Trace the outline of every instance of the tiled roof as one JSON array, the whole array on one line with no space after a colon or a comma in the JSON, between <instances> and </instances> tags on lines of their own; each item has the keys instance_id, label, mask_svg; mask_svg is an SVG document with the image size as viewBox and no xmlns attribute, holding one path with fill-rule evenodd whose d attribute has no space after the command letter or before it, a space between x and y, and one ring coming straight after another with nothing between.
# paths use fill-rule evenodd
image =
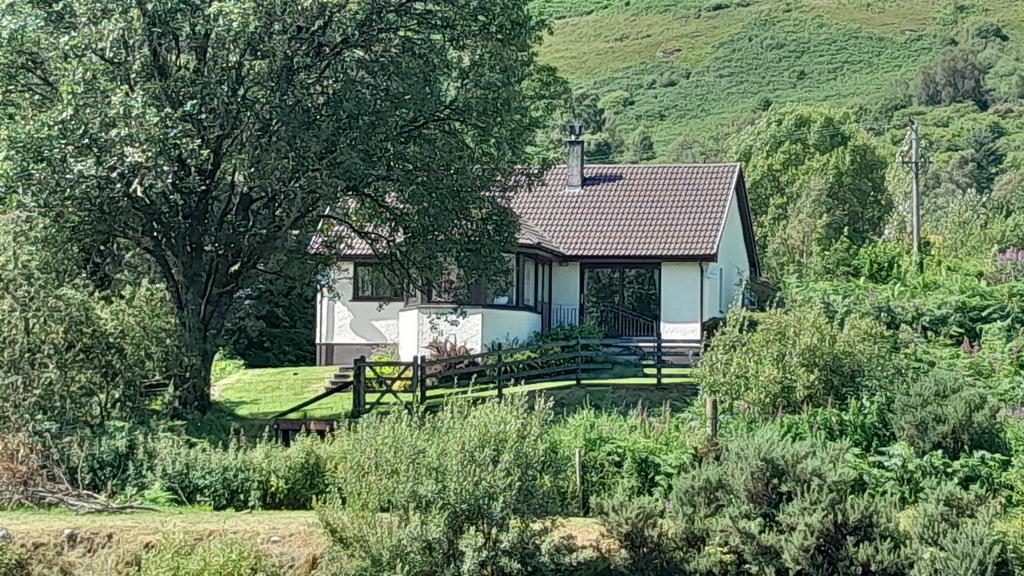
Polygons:
<instances>
[{"instance_id":1,"label":"tiled roof","mask_svg":"<svg viewBox=\"0 0 1024 576\"><path fill-rule=\"evenodd\" d=\"M584 187L579 190L566 190L566 168L562 166L550 169L539 183L517 194L512 205L522 221L540 231L562 253L568 256L642 257L647 256L678 257L710 256L717 252L719 238L740 168L738 164L693 164L689 165L586 165Z\"/></svg>"},{"instance_id":2,"label":"tiled roof","mask_svg":"<svg viewBox=\"0 0 1024 576\"><path fill-rule=\"evenodd\" d=\"M585 167L585 183L581 190L566 190L566 166L552 167L536 184L517 193L512 206L520 218L519 243L572 257L674 257L678 258L711 256L717 252L719 238L740 168L739 164L677 164L673 165L589 165ZM368 244L356 238L343 238L338 239L347 244L343 252L351 256L372 256Z\"/></svg>"}]
</instances>

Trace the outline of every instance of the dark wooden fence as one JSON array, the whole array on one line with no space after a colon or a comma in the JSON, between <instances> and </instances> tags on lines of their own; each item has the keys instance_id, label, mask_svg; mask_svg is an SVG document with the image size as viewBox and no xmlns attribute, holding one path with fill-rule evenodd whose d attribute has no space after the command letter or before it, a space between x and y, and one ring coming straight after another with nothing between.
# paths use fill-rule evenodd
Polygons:
<instances>
[{"instance_id":1,"label":"dark wooden fence","mask_svg":"<svg viewBox=\"0 0 1024 576\"><path fill-rule=\"evenodd\" d=\"M439 404L458 397L501 397L510 389L546 383L583 386L596 381L603 385L647 383L657 385L677 383L686 377L673 372L694 365L701 354L702 342L693 340L643 339L584 339L580 338L455 357L430 359L418 355L412 362L389 361L371 361L363 357L356 360L353 367L352 394L352 416L357 417L379 407L412 407ZM335 392L330 390L295 409L300 409Z\"/></svg>"}]
</instances>

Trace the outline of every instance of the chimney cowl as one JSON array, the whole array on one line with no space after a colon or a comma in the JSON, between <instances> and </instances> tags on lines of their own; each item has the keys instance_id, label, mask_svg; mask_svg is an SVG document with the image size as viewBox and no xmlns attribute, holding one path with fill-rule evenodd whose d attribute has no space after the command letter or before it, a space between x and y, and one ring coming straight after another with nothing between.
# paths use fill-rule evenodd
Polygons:
<instances>
[{"instance_id":1,"label":"chimney cowl","mask_svg":"<svg viewBox=\"0 0 1024 576\"><path fill-rule=\"evenodd\" d=\"M567 166L566 189L570 191L578 191L582 189L584 185L584 146L582 125L578 123L573 123L569 125L569 133L570 137L567 141Z\"/></svg>"}]
</instances>

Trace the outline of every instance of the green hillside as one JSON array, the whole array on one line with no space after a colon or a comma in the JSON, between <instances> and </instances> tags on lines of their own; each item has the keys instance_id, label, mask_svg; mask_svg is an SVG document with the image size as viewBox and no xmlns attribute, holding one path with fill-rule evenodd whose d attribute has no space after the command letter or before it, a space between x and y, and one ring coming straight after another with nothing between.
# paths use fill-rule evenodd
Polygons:
<instances>
[{"instance_id":1,"label":"green hillside","mask_svg":"<svg viewBox=\"0 0 1024 576\"><path fill-rule=\"evenodd\" d=\"M626 136L642 125L652 134L659 159L675 159L673 150L697 140L722 138L731 132L731 127L770 105L789 103L813 104L828 103L870 110L907 93L922 66L932 62L946 45L976 41L978 27L996 23L1010 39L996 47L983 46L992 65L1024 45L1024 3L1007 0L970 1L951 0L535 0L535 11L549 20L552 31L541 48L542 59L553 66L578 89L586 89L600 95L623 91L629 94L625 104L613 110L620 134Z\"/></svg>"}]
</instances>

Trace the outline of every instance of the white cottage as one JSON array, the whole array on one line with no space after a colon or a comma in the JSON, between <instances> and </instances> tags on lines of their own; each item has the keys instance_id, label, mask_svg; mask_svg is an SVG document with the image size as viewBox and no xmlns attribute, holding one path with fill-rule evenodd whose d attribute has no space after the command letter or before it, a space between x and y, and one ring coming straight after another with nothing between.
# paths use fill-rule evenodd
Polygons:
<instances>
[{"instance_id":1,"label":"white cottage","mask_svg":"<svg viewBox=\"0 0 1024 576\"><path fill-rule=\"evenodd\" d=\"M485 351L492 343L529 339L533 334L560 325L588 322L602 326L607 337L685 339L699 340L708 321L722 317L731 305L739 303L745 282L761 279L742 169L739 164L602 165L583 167L583 141L571 139L567 165L549 170L541 182L517 194L513 206L522 221L516 253L509 256L508 276L473 291L470 301L455 305L434 294L405 295L382 277L369 252L351 250L338 265L332 289L323 289L317 299L317 362L322 365L347 363L384 345L396 345L402 361L425 353L432 340L454 341L474 351Z\"/></svg>"}]
</instances>

